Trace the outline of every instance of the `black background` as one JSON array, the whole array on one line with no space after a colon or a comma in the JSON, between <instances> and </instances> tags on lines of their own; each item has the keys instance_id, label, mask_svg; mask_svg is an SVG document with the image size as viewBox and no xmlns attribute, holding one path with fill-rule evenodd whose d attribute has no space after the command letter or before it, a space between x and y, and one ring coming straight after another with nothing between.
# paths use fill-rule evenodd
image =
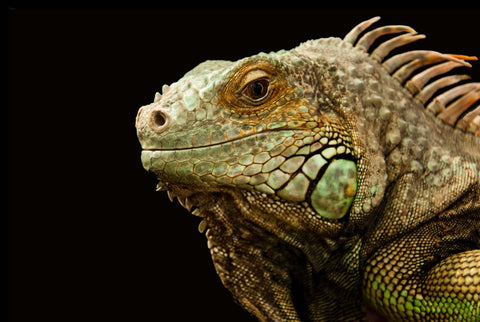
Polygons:
<instances>
[{"instance_id":1,"label":"black background","mask_svg":"<svg viewBox=\"0 0 480 322\"><path fill-rule=\"evenodd\" d=\"M354 9L311 8L259 9L31 9L13 7L8 9L8 215L9 321L47 320L52 321L255 321L235 303L214 272L204 235L197 232L199 219L190 215L177 203L170 203L165 193L155 192L155 177L142 169L134 125L137 108L151 102L164 83L170 84L199 63L208 59L235 60L258 53L291 48L305 40L331 36L342 37L357 23L377 15L383 16L377 26L384 24L406 24L427 35L420 47L448 53L479 55L479 9ZM479 82L480 63L475 63L469 74Z\"/></svg>"}]
</instances>

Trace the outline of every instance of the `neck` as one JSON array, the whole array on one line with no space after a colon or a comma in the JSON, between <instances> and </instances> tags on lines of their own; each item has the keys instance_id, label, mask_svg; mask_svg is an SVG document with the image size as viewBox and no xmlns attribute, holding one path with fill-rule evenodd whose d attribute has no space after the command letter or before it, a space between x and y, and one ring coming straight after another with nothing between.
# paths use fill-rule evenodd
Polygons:
<instances>
[{"instance_id":1,"label":"neck","mask_svg":"<svg viewBox=\"0 0 480 322\"><path fill-rule=\"evenodd\" d=\"M258 316L265 316L267 320L290 320L294 315L303 321L332 318L341 310L353 310L358 304L361 281L358 272L358 261L351 261L358 253L359 232L353 230L348 232L348 221L331 223L308 215L308 211L300 207L296 208L261 193L244 190L233 191L225 190L223 194L215 196L215 205L200 208L210 222L207 237L215 266L223 283L246 309ZM336 307L326 306L326 299L335 298Z\"/></svg>"}]
</instances>

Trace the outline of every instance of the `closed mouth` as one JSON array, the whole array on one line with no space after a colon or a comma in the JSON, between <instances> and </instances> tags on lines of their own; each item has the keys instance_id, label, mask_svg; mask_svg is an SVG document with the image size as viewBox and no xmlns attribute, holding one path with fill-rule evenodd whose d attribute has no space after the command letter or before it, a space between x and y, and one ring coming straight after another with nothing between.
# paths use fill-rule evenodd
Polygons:
<instances>
[{"instance_id":1,"label":"closed mouth","mask_svg":"<svg viewBox=\"0 0 480 322\"><path fill-rule=\"evenodd\" d=\"M213 143L212 144L211 137L208 144L206 144L195 146L179 148L163 149L159 148L159 149L144 148L143 151L153 151L151 152L160 151L173 151L188 150L192 150L217 146L224 145L230 143L234 143L251 138L258 140L260 136L273 132L289 132L297 130L304 130L302 129L278 128L280 129L273 129L243 136L239 138L229 139L227 138L225 141ZM193 136L192 139L193 142Z\"/></svg>"}]
</instances>

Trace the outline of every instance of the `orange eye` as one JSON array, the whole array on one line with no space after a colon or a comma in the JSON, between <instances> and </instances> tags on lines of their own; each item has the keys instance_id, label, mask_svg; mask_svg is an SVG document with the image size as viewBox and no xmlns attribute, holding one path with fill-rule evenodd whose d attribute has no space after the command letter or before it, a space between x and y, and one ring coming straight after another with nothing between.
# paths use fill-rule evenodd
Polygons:
<instances>
[{"instance_id":1,"label":"orange eye","mask_svg":"<svg viewBox=\"0 0 480 322\"><path fill-rule=\"evenodd\" d=\"M254 101L258 101L266 97L268 93L269 87L270 82L266 79L259 79L249 82L243 91L243 95L250 99Z\"/></svg>"}]
</instances>

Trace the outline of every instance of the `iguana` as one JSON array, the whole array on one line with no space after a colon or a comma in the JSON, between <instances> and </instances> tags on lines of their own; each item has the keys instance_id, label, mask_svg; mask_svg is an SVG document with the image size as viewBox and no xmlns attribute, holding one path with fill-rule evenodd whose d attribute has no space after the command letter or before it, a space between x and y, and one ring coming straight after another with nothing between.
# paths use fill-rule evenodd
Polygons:
<instances>
[{"instance_id":1,"label":"iguana","mask_svg":"<svg viewBox=\"0 0 480 322\"><path fill-rule=\"evenodd\" d=\"M474 57L423 50L401 51L402 46L425 37L404 25L371 27L379 18L375 17L358 25L343 38L329 38L306 41L293 49L255 55L235 62L216 60L202 63L156 95L153 103L139 109L136 122L137 134L143 150L141 156L144 168L156 174L159 180L157 190L168 191L170 199L177 198L181 205L202 219L198 229L205 233L215 268L222 282L239 304L262 321L326 321L365 320L372 314L391 320L480 321L480 137L480 83L469 82L468 76L448 72L457 67L469 66Z\"/></svg>"}]
</instances>

